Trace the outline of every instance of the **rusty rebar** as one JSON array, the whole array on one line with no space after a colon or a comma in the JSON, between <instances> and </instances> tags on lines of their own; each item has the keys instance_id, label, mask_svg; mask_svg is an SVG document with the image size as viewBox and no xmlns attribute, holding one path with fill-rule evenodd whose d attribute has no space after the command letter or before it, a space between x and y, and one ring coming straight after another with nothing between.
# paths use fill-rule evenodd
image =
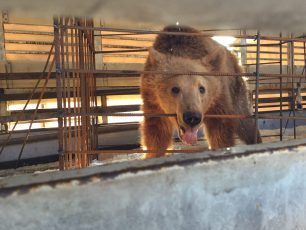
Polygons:
<instances>
[{"instance_id":1,"label":"rusty rebar","mask_svg":"<svg viewBox=\"0 0 306 230\"><path fill-rule=\"evenodd\" d=\"M258 115L259 109L258 111L259 90L259 86L260 68L260 49L261 35L259 31L257 33L256 40L257 44L256 49L256 78L255 95L255 124L254 139L254 143L258 143Z\"/></svg>"},{"instance_id":2,"label":"rusty rebar","mask_svg":"<svg viewBox=\"0 0 306 230\"><path fill-rule=\"evenodd\" d=\"M283 85L282 87L283 82L281 77L279 78L280 82L280 115L282 118L283 114L283 103L282 99L283 95ZM283 72L283 56L282 47L283 45L281 41L279 43L279 49L280 53L279 57L280 71L281 76ZM282 119L278 120L280 121L280 141L284 140L283 139L283 121ZM280 38L282 38L282 33L280 33Z\"/></svg>"},{"instance_id":3,"label":"rusty rebar","mask_svg":"<svg viewBox=\"0 0 306 230\"><path fill-rule=\"evenodd\" d=\"M55 55L56 75L57 103L57 107L60 112L62 112L62 79L61 81L62 75L62 71L60 57L61 48L60 43L60 35L59 22L58 17L54 17L54 31L55 51ZM63 170L64 166L62 163L63 153L63 129L62 131L63 123L63 118L59 116L58 121L58 143L59 163L59 168Z\"/></svg>"},{"instance_id":4,"label":"rusty rebar","mask_svg":"<svg viewBox=\"0 0 306 230\"><path fill-rule=\"evenodd\" d=\"M127 33L142 34L150 34L154 35L161 34L169 35L184 36L196 36L211 37L216 36L216 34L208 33L199 33L179 32L158 31L151 30L147 30L127 29L116 28L104 27L96 27L76 26L62 26L65 28L75 28L81 30L87 31L90 30L100 31L121 32ZM306 40L303 38L297 38L283 37L281 40L279 37L269 36L261 36L261 39L264 40L278 41L282 40L284 42L289 42L293 41L298 42L302 42ZM235 34L234 37L239 38L253 39L256 38L256 35L246 35L238 34L240 35Z\"/></svg>"}]
</instances>

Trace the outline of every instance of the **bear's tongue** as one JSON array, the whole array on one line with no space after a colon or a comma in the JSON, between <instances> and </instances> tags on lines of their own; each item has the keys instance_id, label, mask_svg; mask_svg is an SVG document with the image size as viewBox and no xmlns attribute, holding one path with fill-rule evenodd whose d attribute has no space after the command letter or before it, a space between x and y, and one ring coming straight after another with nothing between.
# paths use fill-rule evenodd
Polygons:
<instances>
[{"instance_id":1,"label":"bear's tongue","mask_svg":"<svg viewBox=\"0 0 306 230\"><path fill-rule=\"evenodd\" d=\"M184 133L183 133L181 137L182 139L186 144L193 145L197 143L197 134L198 130L186 129Z\"/></svg>"}]
</instances>

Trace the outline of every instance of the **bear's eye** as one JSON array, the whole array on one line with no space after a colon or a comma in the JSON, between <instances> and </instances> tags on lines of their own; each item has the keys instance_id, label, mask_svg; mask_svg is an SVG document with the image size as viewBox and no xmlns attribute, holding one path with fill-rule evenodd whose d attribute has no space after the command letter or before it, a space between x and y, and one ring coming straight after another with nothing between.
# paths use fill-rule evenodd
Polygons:
<instances>
[{"instance_id":1,"label":"bear's eye","mask_svg":"<svg viewBox=\"0 0 306 230\"><path fill-rule=\"evenodd\" d=\"M202 94L206 93L205 92L205 88L202 86L199 87L199 92Z\"/></svg>"},{"instance_id":2,"label":"bear's eye","mask_svg":"<svg viewBox=\"0 0 306 230\"><path fill-rule=\"evenodd\" d=\"M180 92L180 88L176 87L173 87L171 90L173 94L178 94Z\"/></svg>"}]
</instances>

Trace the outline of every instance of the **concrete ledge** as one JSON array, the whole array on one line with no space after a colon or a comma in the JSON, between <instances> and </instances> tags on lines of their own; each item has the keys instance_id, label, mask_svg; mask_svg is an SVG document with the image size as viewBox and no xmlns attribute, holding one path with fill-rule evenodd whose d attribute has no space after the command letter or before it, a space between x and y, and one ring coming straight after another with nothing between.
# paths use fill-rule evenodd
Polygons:
<instances>
[{"instance_id":1,"label":"concrete ledge","mask_svg":"<svg viewBox=\"0 0 306 230\"><path fill-rule=\"evenodd\" d=\"M306 202L306 140L296 140L284 143L264 144L260 145L237 147L228 150L186 155L185 154L144 161L136 161L62 172L54 172L5 178L0 180L0 208L6 211L0 212L0 221L2 229L138 229L294 229L302 229L306 224L305 214Z\"/></svg>"}]
</instances>

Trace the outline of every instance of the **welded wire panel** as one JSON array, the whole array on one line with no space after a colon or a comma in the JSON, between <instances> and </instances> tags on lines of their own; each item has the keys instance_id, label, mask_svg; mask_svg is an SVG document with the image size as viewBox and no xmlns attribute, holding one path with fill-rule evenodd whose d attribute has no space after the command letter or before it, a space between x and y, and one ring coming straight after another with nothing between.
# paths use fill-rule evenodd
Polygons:
<instances>
[{"instance_id":1,"label":"welded wire panel","mask_svg":"<svg viewBox=\"0 0 306 230\"><path fill-rule=\"evenodd\" d=\"M77 18L61 17L55 19L55 30L56 52L56 62L58 97L58 107L61 111L63 115L59 120L59 149L61 154L60 161L60 169L79 168L88 166L90 161L90 151L95 150L97 145L96 127L97 121L97 116L93 115L88 115L93 112L96 106L96 98L95 94L96 86L96 82L92 72L95 68L93 31L82 30L75 28L65 28L68 26L93 26L92 20L86 20ZM69 71L70 68L81 70L73 72Z\"/></svg>"}]
</instances>

